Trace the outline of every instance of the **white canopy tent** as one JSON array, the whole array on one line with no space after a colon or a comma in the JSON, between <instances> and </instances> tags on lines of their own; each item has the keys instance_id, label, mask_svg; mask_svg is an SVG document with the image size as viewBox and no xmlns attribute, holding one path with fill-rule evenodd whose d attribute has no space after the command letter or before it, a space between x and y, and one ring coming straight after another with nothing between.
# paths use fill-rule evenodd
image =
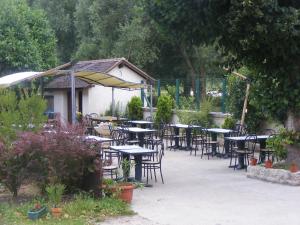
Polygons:
<instances>
[{"instance_id":1,"label":"white canopy tent","mask_svg":"<svg viewBox=\"0 0 300 225\"><path fill-rule=\"evenodd\" d=\"M71 91L72 113L72 123L75 123L76 119L75 98L75 77L83 80L87 82L87 83L100 85L108 87L116 88L129 89L137 89L144 88L145 84L129 82L121 79L112 75L100 72L95 71L91 71L87 69L80 69L76 70L72 69L73 63L67 63L57 67L44 72L23 72L11 74L0 78L0 89L9 87L17 84L27 80L31 80L42 77L49 76L55 76L69 74L71 77ZM114 97L112 94L112 104L114 108ZM152 92L151 94L151 100L152 98Z\"/></svg>"}]
</instances>

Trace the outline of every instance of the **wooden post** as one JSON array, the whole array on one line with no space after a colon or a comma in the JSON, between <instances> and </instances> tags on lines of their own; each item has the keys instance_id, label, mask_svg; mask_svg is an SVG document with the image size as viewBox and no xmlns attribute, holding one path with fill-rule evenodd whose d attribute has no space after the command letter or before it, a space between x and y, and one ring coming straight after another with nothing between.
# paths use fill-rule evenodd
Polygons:
<instances>
[{"instance_id":1,"label":"wooden post","mask_svg":"<svg viewBox=\"0 0 300 225\"><path fill-rule=\"evenodd\" d=\"M249 81L247 81L246 94L244 101L243 109L242 114L241 121L241 125L244 125L246 111L247 109L247 105L249 94L250 89L250 85Z\"/></svg>"}]
</instances>

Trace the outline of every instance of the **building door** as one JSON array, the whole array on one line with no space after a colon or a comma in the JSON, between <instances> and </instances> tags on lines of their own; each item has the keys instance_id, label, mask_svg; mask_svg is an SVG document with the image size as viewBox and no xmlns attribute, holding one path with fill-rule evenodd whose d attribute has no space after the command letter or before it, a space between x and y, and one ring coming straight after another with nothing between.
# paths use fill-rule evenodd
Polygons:
<instances>
[{"instance_id":1,"label":"building door","mask_svg":"<svg viewBox=\"0 0 300 225\"><path fill-rule=\"evenodd\" d=\"M68 122L71 123L72 121L72 104L71 95L71 91L68 91L67 93L67 97L68 107L67 105L68 111ZM78 98L78 101L76 103L76 111L83 113L82 112L82 90L80 90L75 94L79 93L78 94L76 101Z\"/></svg>"}]
</instances>

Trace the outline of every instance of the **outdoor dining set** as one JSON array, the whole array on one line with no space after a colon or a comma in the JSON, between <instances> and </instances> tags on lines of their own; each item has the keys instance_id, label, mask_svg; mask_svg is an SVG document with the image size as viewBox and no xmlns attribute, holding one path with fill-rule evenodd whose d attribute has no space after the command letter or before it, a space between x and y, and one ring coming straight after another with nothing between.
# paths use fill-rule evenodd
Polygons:
<instances>
[{"instance_id":1,"label":"outdoor dining set","mask_svg":"<svg viewBox=\"0 0 300 225\"><path fill-rule=\"evenodd\" d=\"M85 140L91 140L100 143L104 165L103 166L103 171L112 178L117 178L117 172L121 165L123 159L128 160L133 162L135 174L134 179L136 181L141 182L144 174L148 185L149 180L154 178L157 182L156 171L159 171L163 184L164 180L162 170L162 160L165 154L165 150L168 149L175 151L180 150L188 151L191 155L197 155L197 151L203 157L208 159L215 157L229 159L229 167L236 169L247 169L251 158L253 158L255 154L259 154L259 161L263 163L266 158L272 157L272 150L266 149L266 140L274 134L270 130L263 135L249 134L243 125L237 124L234 129L212 128L205 128L195 122L188 124L170 124L162 123L158 124L153 122L152 117L145 120L123 120L113 126L111 121L92 124L92 129L87 129Z\"/></svg>"}]
</instances>

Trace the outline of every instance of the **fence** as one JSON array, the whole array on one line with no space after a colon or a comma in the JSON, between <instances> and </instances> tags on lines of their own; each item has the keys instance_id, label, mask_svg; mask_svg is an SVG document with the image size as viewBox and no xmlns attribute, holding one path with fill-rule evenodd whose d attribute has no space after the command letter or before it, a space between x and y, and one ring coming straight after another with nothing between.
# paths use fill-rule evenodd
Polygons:
<instances>
[{"instance_id":1,"label":"fence","mask_svg":"<svg viewBox=\"0 0 300 225\"><path fill-rule=\"evenodd\" d=\"M212 105L213 111L217 111L226 112L227 85L227 81L226 77L222 78L208 77L204 79L197 78L193 82L185 79L160 79L156 80L152 87L152 95L153 105L155 108L157 101L158 97L163 94L167 94L171 96L174 100L176 108L180 109L195 110L199 110L203 101L210 101ZM145 92L141 89L141 96L143 100L144 98ZM149 95L147 102L150 103L151 99ZM147 91L147 93L151 93L150 86Z\"/></svg>"}]
</instances>

